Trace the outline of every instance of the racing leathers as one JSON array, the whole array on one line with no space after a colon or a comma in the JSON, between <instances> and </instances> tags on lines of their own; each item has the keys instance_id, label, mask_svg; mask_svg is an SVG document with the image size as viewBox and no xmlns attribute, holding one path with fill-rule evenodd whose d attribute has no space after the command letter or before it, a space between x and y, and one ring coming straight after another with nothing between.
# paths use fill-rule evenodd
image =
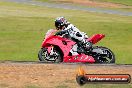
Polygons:
<instances>
[{"instance_id":1,"label":"racing leathers","mask_svg":"<svg viewBox=\"0 0 132 88\"><path fill-rule=\"evenodd\" d=\"M55 34L57 35L61 35L65 34L69 36L70 36L71 40L72 39L78 40L78 42L81 42L85 49L90 50L88 49L92 47L92 44L86 40L88 37L86 34L87 33L82 32L72 24L68 24L67 27L66 27L62 30L59 32ZM77 49L78 45L76 43L71 50L70 52L73 54L71 55L75 55L79 53L77 53Z\"/></svg>"}]
</instances>

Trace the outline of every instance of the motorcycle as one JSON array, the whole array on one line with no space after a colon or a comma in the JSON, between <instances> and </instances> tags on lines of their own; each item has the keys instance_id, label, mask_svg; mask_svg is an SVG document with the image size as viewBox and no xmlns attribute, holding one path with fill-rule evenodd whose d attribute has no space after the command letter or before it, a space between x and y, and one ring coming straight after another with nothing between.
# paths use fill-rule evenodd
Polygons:
<instances>
[{"instance_id":1,"label":"motorcycle","mask_svg":"<svg viewBox=\"0 0 132 88\"><path fill-rule=\"evenodd\" d=\"M109 49L107 47L97 46L93 46L92 44L92 47L89 51L85 49L81 43L79 42L75 42L74 40L60 36L55 35L55 34L57 31L58 30L54 30L52 29L47 32L43 41L42 44L40 51L38 53L38 57L40 61L47 62L57 62L55 63L64 62L68 62L73 63L77 62L86 63L115 63L115 56L113 52ZM92 43L93 44L95 44L101 40L101 39L105 37L105 35L103 34L96 34L86 39L88 41ZM75 48L76 46L77 50L78 51L73 51L77 53L76 55L75 53L75 55L71 53L71 49Z\"/></svg>"}]
</instances>

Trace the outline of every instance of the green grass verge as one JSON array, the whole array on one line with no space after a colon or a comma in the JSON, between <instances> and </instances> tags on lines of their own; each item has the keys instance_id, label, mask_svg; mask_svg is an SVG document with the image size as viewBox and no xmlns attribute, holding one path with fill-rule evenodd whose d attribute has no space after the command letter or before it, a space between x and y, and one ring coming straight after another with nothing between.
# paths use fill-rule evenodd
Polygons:
<instances>
[{"instance_id":1,"label":"green grass verge","mask_svg":"<svg viewBox=\"0 0 132 88\"><path fill-rule=\"evenodd\" d=\"M41 87L34 85L28 85L23 88L41 88Z\"/></svg>"},{"instance_id":2,"label":"green grass verge","mask_svg":"<svg viewBox=\"0 0 132 88\"><path fill-rule=\"evenodd\" d=\"M132 4L132 1L131 0L128 1L131 2L131 3L128 3L128 4L124 4L128 2L123 0L121 2L120 1L118 2L118 0L117 1L116 0L91 0L91 1L97 1L97 2L110 2L110 3L123 4L123 5L128 5L128 7L125 6L123 6L119 8L119 7L118 8L117 7L99 7L100 9L102 9L102 10L116 10L116 11L132 12L132 8L131 7L129 7L130 6L130 4ZM54 0L34 0L34 1L40 1L40 2L48 2L48 3L58 3L58 4L65 3L65 4L69 4L73 6L81 7L81 8L84 7L84 8L87 8L88 7L88 8L98 8L98 6L89 6L88 5L86 6L86 5L76 4L69 1L54 1ZM122 3L121 3L122 2ZM128 5L129 4L129 5Z\"/></svg>"},{"instance_id":3,"label":"green grass verge","mask_svg":"<svg viewBox=\"0 0 132 88\"><path fill-rule=\"evenodd\" d=\"M128 84L87 84L81 87L82 88L132 88L132 85Z\"/></svg>"},{"instance_id":4,"label":"green grass verge","mask_svg":"<svg viewBox=\"0 0 132 88\"><path fill-rule=\"evenodd\" d=\"M121 4L125 5L132 6L132 0L89 0L91 1L95 1L104 2L108 2L112 3ZM56 2L58 1L50 0L35 0L37 1L50 2ZM62 1L65 2L67 1Z\"/></svg>"},{"instance_id":5,"label":"green grass verge","mask_svg":"<svg viewBox=\"0 0 132 88\"><path fill-rule=\"evenodd\" d=\"M36 61L38 60L37 55L38 52L41 47L41 44L44 37L46 31L51 28L54 28L54 19L58 16L65 16L70 22L74 24L82 31L86 32L90 36L97 33L102 33L106 35L106 39L105 37L98 45L105 46L109 48L115 53L116 57L116 63L121 64L131 64L132 62L132 55L131 57L132 49L131 51L132 45L132 40L131 42L132 34L131 36L132 30L132 25L131 27L132 21L132 17L122 16L116 15L112 15L95 13L91 13L83 11L72 10L56 9L43 7L35 6L31 6L20 4L1 2L0 3L0 53L0 60L5 60L26 61Z\"/></svg>"},{"instance_id":6,"label":"green grass verge","mask_svg":"<svg viewBox=\"0 0 132 88\"><path fill-rule=\"evenodd\" d=\"M132 0L90 0L93 1L102 1L100 2L104 1L102 2L108 2L120 4L131 6L132 6Z\"/></svg>"}]
</instances>

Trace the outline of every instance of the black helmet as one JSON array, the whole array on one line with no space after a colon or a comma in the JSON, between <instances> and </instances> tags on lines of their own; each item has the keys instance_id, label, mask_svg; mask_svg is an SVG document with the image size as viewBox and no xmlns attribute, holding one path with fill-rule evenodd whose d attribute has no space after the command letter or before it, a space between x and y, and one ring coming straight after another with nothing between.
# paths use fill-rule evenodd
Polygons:
<instances>
[{"instance_id":1,"label":"black helmet","mask_svg":"<svg viewBox=\"0 0 132 88\"><path fill-rule=\"evenodd\" d=\"M55 19L55 26L57 30L62 29L62 27L63 27L67 24L67 20L63 17L59 17Z\"/></svg>"}]
</instances>

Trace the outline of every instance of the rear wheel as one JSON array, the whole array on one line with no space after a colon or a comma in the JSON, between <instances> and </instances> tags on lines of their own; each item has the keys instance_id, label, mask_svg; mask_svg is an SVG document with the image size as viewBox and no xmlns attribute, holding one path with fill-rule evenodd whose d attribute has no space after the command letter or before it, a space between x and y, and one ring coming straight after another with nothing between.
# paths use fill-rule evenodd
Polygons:
<instances>
[{"instance_id":1,"label":"rear wheel","mask_svg":"<svg viewBox=\"0 0 132 88\"><path fill-rule=\"evenodd\" d=\"M58 62L56 63L61 62L63 61L60 53L56 48L54 48L52 53L54 54L52 55L50 55L50 52L49 54L46 48L43 48L39 51L38 56L39 60L45 62Z\"/></svg>"},{"instance_id":2,"label":"rear wheel","mask_svg":"<svg viewBox=\"0 0 132 88\"><path fill-rule=\"evenodd\" d=\"M93 57L95 58L95 62L98 63L115 63L115 56L113 52L109 49L105 47L99 46L97 46L93 48L93 54L94 52Z\"/></svg>"}]
</instances>

